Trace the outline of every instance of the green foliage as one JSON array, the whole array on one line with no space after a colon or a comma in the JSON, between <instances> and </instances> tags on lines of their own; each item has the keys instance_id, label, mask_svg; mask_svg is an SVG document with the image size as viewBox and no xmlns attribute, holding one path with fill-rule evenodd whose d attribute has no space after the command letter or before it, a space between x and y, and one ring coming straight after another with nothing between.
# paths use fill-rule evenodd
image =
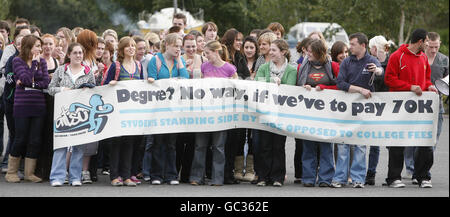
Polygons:
<instances>
[{"instance_id":1,"label":"green foliage","mask_svg":"<svg viewBox=\"0 0 450 217\"><path fill-rule=\"evenodd\" d=\"M9 14L9 9L11 2L11 0L0 0L0 4L2 9L0 11L0 20L2 20L6 19L8 14Z\"/></svg>"},{"instance_id":2,"label":"green foliage","mask_svg":"<svg viewBox=\"0 0 450 217\"><path fill-rule=\"evenodd\" d=\"M356 32L363 32L370 38L377 35L382 35L398 44L401 35L405 39L414 28L420 27L440 33L442 42L441 51L448 55L449 41L448 36L449 0L374 0L368 1L362 0L216 0L183 0L178 2L178 8L184 8L194 14L203 8L205 21L213 21L218 25L220 36L229 28L235 28L247 35L253 29L262 29L272 22L282 23L287 33L292 26L301 21L322 22L335 22L339 24L350 34ZM167 7L173 7L173 1L165 0L26 0L0 0L2 7L0 14L1 19L7 18L13 21L18 17L23 17L40 27L43 32L55 32L57 28L64 26L71 28L79 26L101 32L109 27L118 31L120 35L124 35L133 28L132 24L137 22L139 13L145 10L151 13ZM401 20L401 10L405 16L403 35L400 30Z\"/></svg>"}]
</instances>

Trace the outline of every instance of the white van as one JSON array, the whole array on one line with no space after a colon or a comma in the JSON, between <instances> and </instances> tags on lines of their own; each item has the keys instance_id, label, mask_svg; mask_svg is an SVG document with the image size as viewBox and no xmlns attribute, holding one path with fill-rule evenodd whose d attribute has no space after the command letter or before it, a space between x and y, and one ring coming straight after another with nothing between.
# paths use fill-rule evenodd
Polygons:
<instances>
[{"instance_id":1,"label":"white van","mask_svg":"<svg viewBox=\"0 0 450 217\"><path fill-rule=\"evenodd\" d=\"M297 42L301 41L308 36L311 32L318 31L322 32L325 38L328 43L329 50L335 41L342 41L348 45L349 45L349 41L348 36L345 30L340 25L336 23L314 22L301 22L290 28L288 35L288 41L291 47L296 47Z\"/></svg>"}]
</instances>

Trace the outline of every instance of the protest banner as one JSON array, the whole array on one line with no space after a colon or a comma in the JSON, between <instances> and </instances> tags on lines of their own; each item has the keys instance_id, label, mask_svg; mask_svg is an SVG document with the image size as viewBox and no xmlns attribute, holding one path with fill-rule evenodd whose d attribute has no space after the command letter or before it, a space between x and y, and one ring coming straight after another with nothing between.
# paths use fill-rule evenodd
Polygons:
<instances>
[{"instance_id":1,"label":"protest banner","mask_svg":"<svg viewBox=\"0 0 450 217\"><path fill-rule=\"evenodd\" d=\"M335 143L386 146L434 146L436 139L439 100L437 94L425 91L421 97L411 92L393 92L373 93L371 99L366 99L360 94L335 90L309 91L302 87L261 82L215 78L209 79L165 79L149 83L145 81L122 81L112 85L67 91L56 94L54 115L54 149L82 144L119 136L157 134L187 132L205 132L218 131L236 128L249 128L269 131L291 137Z\"/></svg>"}]
</instances>

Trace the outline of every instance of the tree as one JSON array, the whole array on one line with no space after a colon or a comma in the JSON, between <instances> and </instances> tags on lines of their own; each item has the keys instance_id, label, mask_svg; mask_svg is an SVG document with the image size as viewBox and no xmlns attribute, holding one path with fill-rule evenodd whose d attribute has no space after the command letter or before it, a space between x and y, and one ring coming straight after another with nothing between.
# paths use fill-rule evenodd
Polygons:
<instances>
[{"instance_id":1,"label":"tree","mask_svg":"<svg viewBox=\"0 0 450 217\"><path fill-rule=\"evenodd\" d=\"M11 2L11 0L0 0L0 4L2 7L2 9L0 11L0 20L2 20L6 19L9 13L9 9Z\"/></svg>"}]
</instances>

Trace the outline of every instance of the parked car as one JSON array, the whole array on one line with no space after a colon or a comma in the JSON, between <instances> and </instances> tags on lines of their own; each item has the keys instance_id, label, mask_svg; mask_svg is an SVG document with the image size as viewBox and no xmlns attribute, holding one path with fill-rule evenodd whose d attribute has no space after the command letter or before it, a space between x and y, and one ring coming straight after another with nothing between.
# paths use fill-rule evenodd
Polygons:
<instances>
[{"instance_id":1,"label":"parked car","mask_svg":"<svg viewBox=\"0 0 450 217\"><path fill-rule=\"evenodd\" d=\"M340 25L336 23L314 22L304 22L294 25L296 26L291 27L287 36L289 45L292 48L296 46L297 42L301 41L308 36L311 32L316 31L321 31L324 36L328 44L328 48L332 48L331 47L335 41L342 41L348 45L349 45L349 41L348 36L345 30Z\"/></svg>"}]
</instances>

